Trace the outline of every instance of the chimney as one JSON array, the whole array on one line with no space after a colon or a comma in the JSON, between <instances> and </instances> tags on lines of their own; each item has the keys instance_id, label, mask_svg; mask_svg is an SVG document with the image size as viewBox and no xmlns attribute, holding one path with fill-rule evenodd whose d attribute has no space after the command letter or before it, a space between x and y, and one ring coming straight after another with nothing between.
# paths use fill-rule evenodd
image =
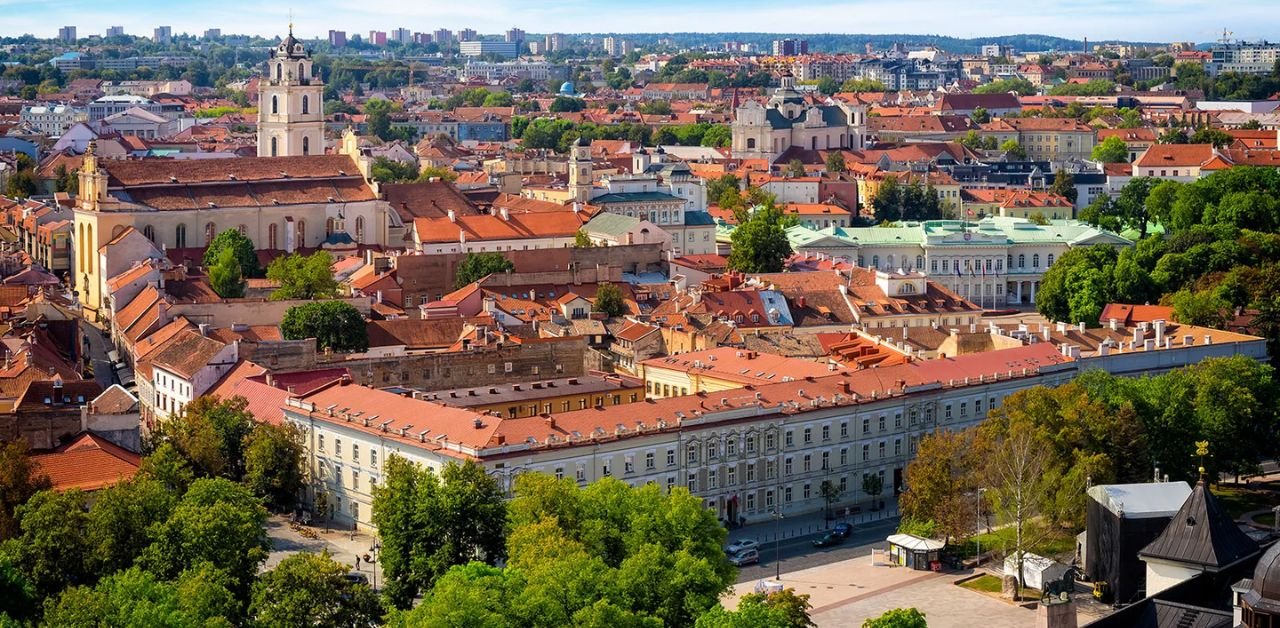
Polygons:
<instances>
[{"instance_id":1,"label":"chimney","mask_svg":"<svg viewBox=\"0 0 1280 628\"><path fill-rule=\"evenodd\" d=\"M1204 337L1204 344L1207 345L1211 345L1212 343L1212 335L1210 334L1205 334Z\"/></svg>"},{"instance_id":2,"label":"chimney","mask_svg":"<svg viewBox=\"0 0 1280 628\"><path fill-rule=\"evenodd\" d=\"M1086 323L1084 322L1079 322L1077 326L1078 332L1083 334L1086 330Z\"/></svg>"},{"instance_id":3,"label":"chimney","mask_svg":"<svg viewBox=\"0 0 1280 628\"><path fill-rule=\"evenodd\" d=\"M1183 340L1184 346L1192 346L1194 343L1194 336L1189 334L1184 336Z\"/></svg>"},{"instance_id":4,"label":"chimney","mask_svg":"<svg viewBox=\"0 0 1280 628\"><path fill-rule=\"evenodd\" d=\"M1134 327L1132 334L1132 341L1135 345L1141 341L1143 336L1142 329L1138 327Z\"/></svg>"},{"instance_id":5,"label":"chimney","mask_svg":"<svg viewBox=\"0 0 1280 628\"><path fill-rule=\"evenodd\" d=\"M1155 340L1158 345L1163 345L1164 341L1166 322L1165 320L1157 320L1153 323L1155 334Z\"/></svg>"},{"instance_id":6,"label":"chimney","mask_svg":"<svg viewBox=\"0 0 1280 628\"><path fill-rule=\"evenodd\" d=\"M455 210L449 209L447 215L450 222L457 222L457 216Z\"/></svg>"},{"instance_id":7,"label":"chimney","mask_svg":"<svg viewBox=\"0 0 1280 628\"><path fill-rule=\"evenodd\" d=\"M211 325L207 323L199 323L198 327L200 335L207 337L211 328Z\"/></svg>"},{"instance_id":8,"label":"chimney","mask_svg":"<svg viewBox=\"0 0 1280 628\"><path fill-rule=\"evenodd\" d=\"M1076 603L1071 600L1067 601L1055 601L1038 605L1036 612L1035 628L1078 628Z\"/></svg>"},{"instance_id":9,"label":"chimney","mask_svg":"<svg viewBox=\"0 0 1280 628\"><path fill-rule=\"evenodd\" d=\"M508 208L502 207L500 210L500 217L505 221L510 221L510 214Z\"/></svg>"},{"instance_id":10,"label":"chimney","mask_svg":"<svg viewBox=\"0 0 1280 628\"><path fill-rule=\"evenodd\" d=\"M1056 329L1057 333L1061 334L1065 334L1067 331L1067 326L1065 322L1056 322Z\"/></svg>"},{"instance_id":11,"label":"chimney","mask_svg":"<svg viewBox=\"0 0 1280 628\"><path fill-rule=\"evenodd\" d=\"M1104 343L1099 346L1099 350L1098 354L1102 357L1107 357L1110 353L1111 345L1108 343Z\"/></svg>"}]
</instances>

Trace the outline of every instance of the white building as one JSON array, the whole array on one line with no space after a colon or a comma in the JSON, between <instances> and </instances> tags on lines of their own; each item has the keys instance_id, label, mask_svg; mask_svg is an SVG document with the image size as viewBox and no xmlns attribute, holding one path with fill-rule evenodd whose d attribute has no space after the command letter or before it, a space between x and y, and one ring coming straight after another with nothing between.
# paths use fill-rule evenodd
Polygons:
<instances>
[{"instance_id":1,"label":"white building","mask_svg":"<svg viewBox=\"0 0 1280 628\"><path fill-rule=\"evenodd\" d=\"M233 367L238 358L238 343L226 344L205 336L207 325L202 325L199 331L189 329L179 333L151 360L151 380L155 399L143 399L143 404L150 407L150 411L143 410L147 416L170 417L180 415L189 403L206 392Z\"/></svg>"},{"instance_id":2,"label":"white building","mask_svg":"<svg viewBox=\"0 0 1280 628\"><path fill-rule=\"evenodd\" d=\"M22 107L19 116L21 124L30 128L34 131L50 137L59 137L74 125L87 120L87 115L84 109L68 105L36 105Z\"/></svg>"},{"instance_id":3,"label":"white building","mask_svg":"<svg viewBox=\"0 0 1280 628\"><path fill-rule=\"evenodd\" d=\"M260 84L258 135L258 156L263 157L319 155L324 154L324 129L323 82L313 74L311 56L289 30L289 34L273 52L267 63L268 75Z\"/></svg>"},{"instance_id":4,"label":"white building","mask_svg":"<svg viewBox=\"0 0 1280 628\"><path fill-rule=\"evenodd\" d=\"M732 126L732 153L735 158L748 159L766 159L772 162L792 147L808 150L861 149L866 131L866 107L839 102L827 105L810 104L800 92L795 89L795 80L788 71L781 79L781 87L776 90L766 106L752 100L737 108Z\"/></svg>"}]
</instances>

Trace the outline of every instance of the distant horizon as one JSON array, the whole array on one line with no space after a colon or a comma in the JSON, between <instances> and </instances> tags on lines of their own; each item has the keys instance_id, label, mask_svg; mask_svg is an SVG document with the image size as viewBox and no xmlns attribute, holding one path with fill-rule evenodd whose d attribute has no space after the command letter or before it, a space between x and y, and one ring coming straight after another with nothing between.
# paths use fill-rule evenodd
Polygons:
<instances>
[{"instance_id":1,"label":"distant horizon","mask_svg":"<svg viewBox=\"0 0 1280 628\"><path fill-rule=\"evenodd\" d=\"M122 26L129 35L149 36L156 26L171 26L175 32L198 35L213 27L225 33L269 37L284 35L291 20L300 39L325 38L330 29L365 34L371 30L389 31L401 27L420 32L471 28L485 34L500 34L513 26L537 33L648 35L686 33L714 35L740 33L790 35L894 34L972 39L1015 36L994 33L1038 34L1077 41L1210 42L1221 38L1223 28L1234 31L1232 38L1250 41L1274 39L1280 34L1280 12L1270 0L1247 0L1213 5L1192 0L1134 0L1122 3L1106 0L1051 0L1033 5L977 0L961 3L932 0L905 0L890 7L865 0L801 0L784 6L761 0L655 0L632 4L601 0L543 0L537 4L520 0L475 0L463 4L430 0L410 5L390 0L367 0L354 7L338 0L316 0L304 6L278 8L237 0L225 0L221 3L145 0L109 4L100 0L64 0L56 4L41 0L0 0L0 36L54 38L60 26L76 26L78 36L102 35L108 26ZM760 29L761 25L788 25L774 34ZM690 28L697 25L714 26L705 30Z\"/></svg>"}]
</instances>

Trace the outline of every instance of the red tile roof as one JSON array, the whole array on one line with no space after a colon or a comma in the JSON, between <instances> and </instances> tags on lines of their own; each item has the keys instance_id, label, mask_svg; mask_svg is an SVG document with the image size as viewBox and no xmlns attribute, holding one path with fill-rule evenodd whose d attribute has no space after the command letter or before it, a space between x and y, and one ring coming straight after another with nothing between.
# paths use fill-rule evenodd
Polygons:
<instances>
[{"instance_id":1,"label":"red tile roof","mask_svg":"<svg viewBox=\"0 0 1280 628\"><path fill-rule=\"evenodd\" d=\"M94 434L85 433L49 453L34 454L32 459L39 473L48 476L54 489L62 491L76 489L87 491L99 490L131 478L137 473L140 465L140 456L124 449Z\"/></svg>"}]
</instances>

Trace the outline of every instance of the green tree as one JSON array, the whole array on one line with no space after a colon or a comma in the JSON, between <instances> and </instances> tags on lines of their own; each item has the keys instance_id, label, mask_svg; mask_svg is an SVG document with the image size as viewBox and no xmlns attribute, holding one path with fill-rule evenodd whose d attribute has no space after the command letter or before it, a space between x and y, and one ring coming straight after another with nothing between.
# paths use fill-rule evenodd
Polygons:
<instances>
[{"instance_id":1,"label":"green tree","mask_svg":"<svg viewBox=\"0 0 1280 628\"><path fill-rule=\"evenodd\" d=\"M914 608L897 608L886 612L879 617L868 619L863 623L862 628L928 628L924 613Z\"/></svg>"},{"instance_id":2,"label":"green tree","mask_svg":"<svg viewBox=\"0 0 1280 628\"><path fill-rule=\"evenodd\" d=\"M206 249L203 258L203 265L208 268L220 263L224 251L231 251L232 258L238 263L240 271L247 277L260 277L262 272L260 267L254 243L237 229L227 229L217 234Z\"/></svg>"},{"instance_id":3,"label":"green tree","mask_svg":"<svg viewBox=\"0 0 1280 628\"><path fill-rule=\"evenodd\" d=\"M1209 127L1201 127L1187 139L1189 144L1212 144L1215 148L1220 148L1228 146L1234 142L1234 137L1223 130Z\"/></svg>"},{"instance_id":4,"label":"green tree","mask_svg":"<svg viewBox=\"0 0 1280 628\"><path fill-rule=\"evenodd\" d=\"M372 99L365 103L366 124L369 133L384 141L389 141L393 139L390 116L393 108L391 102L381 99Z\"/></svg>"},{"instance_id":5,"label":"green tree","mask_svg":"<svg viewBox=\"0 0 1280 628\"><path fill-rule=\"evenodd\" d=\"M259 501L245 487L222 478L196 480L175 508L171 516L154 530L155 540L140 557L139 565L165 579L175 578L185 571L199 568L206 563L216 566L228 575L231 590L241 599L247 598L250 586L270 547L265 530L267 513Z\"/></svg>"},{"instance_id":6,"label":"green tree","mask_svg":"<svg viewBox=\"0 0 1280 628\"><path fill-rule=\"evenodd\" d=\"M976 107L970 116L971 120L976 124L985 124L990 122L991 117L988 111L982 107Z\"/></svg>"},{"instance_id":7,"label":"green tree","mask_svg":"<svg viewBox=\"0 0 1280 628\"><path fill-rule=\"evenodd\" d=\"M1190 325L1221 328L1225 324L1231 305L1212 291L1207 290L1197 291L1185 288L1171 295L1170 300L1174 310L1174 316L1178 322Z\"/></svg>"},{"instance_id":8,"label":"green tree","mask_svg":"<svg viewBox=\"0 0 1280 628\"><path fill-rule=\"evenodd\" d=\"M591 311L603 313L610 318L621 316L627 312L627 308L622 291L614 284L606 282L599 285Z\"/></svg>"},{"instance_id":9,"label":"green tree","mask_svg":"<svg viewBox=\"0 0 1280 628\"><path fill-rule=\"evenodd\" d=\"M453 182L457 180L458 176L457 172L449 168L437 166L427 166L420 171L415 181L419 183L425 183L435 181Z\"/></svg>"},{"instance_id":10,"label":"green tree","mask_svg":"<svg viewBox=\"0 0 1280 628\"><path fill-rule=\"evenodd\" d=\"M16 565L13 558L0 551L0 626L18 628L27 624L20 623L36 614L39 602L34 588Z\"/></svg>"},{"instance_id":11,"label":"green tree","mask_svg":"<svg viewBox=\"0 0 1280 628\"><path fill-rule=\"evenodd\" d=\"M243 277L240 264L237 260L233 250L228 248L222 250L214 263L208 267L208 276L211 289L222 298L231 299L244 297L247 284Z\"/></svg>"},{"instance_id":12,"label":"green tree","mask_svg":"<svg viewBox=\"0 0 1280 628\"><path fill-rule=\"evenodd\" d=\"M383 572L387 580L385 592L390 603L400 608L407 607L419 592L428 590L450 567L478 560L493 563L504 558L506 506L501 489L482 467L472 462L462 464L450 463L438 473L393 455L386 462L384 481L374 488L373 521L378 528L383 546L381 556Z\"/></svg>"},{"instance_id":13,"label":"green tree","mask_svg":"<svg viewBox=\"0 0 1280 628\"><path fill-rule=\"evenodd\" d=\"M1050 220L1041 210L1028 215L1028 220L1033 223L1042 226L1051 224Z\"/></svg>"},{"instance_id":14,"label":"green tree","mask_svg":"<svg viewBox=\"0 0 1280 628\"><path fill-rule=\"evenodd\" d=\"M1060 96L1104 96L1114 94L1116 89L1116 85L1113 81L1102 79L1092 79L1085 83L1066 83L1052 87L1049 91L1049 95Z\"/></svg>"},{"instance_id":15,"label":"green tree","mask_svg":"<svg viewBox=\"0 0 1280 628\"><path fill-rule=\"evenodd\" d=\"M825 166L827 171L831 173L843 173L846 169L846 164L843 152L839 151L830 151L825 160Z\"/></svg>"},{"instance_id":16,"label":"green tree","mask_svg":"<svg viewBox=\"0 0 1280 628\"><path fill-rule=\"evenodd\" d=\"M911 488L900 496L900 509L904 520L921 521L932 521L946 540L968 537L974 530L975 493L978 487L977 471L981 463L974 451L974 434L968 431L956 432L945 430L921 438L916 456L907 466L903 481ZM878 473L867 476L879 478Z\"/></svg>"},{"instance_id":17,"label":"green tree","mask_svg":"<svg viewBox=\"0 0 1280 628\"><path fill-rule=\"evenodd\" d=\"M731 130L729 126L722 124L718 124L708 127L701 140L699 145L707 147L726 148L731 146L732 140Z\"/></svg>"},{"instance_id":18,"label":"green tree","mask_svg":"<svg viewBox=\"0 0 1280 628\"><path fill-rule=\"evenodd\" d=\"M96 577L96 570L91 561L91 550L86 531L87 517L84 494L77 490L62 492L44 490L35 494L16 511L21 535L6 544L6 552L13 556L15 565L19 568L40 599L55 595L66 587L89 583Z\"/></svg>"},{"instance_id":19,"label":"green tree","mask_svg":"<svg viewBox=\"0 0 1280 628\"><path fill-rule=\"evenodd\" d=\"M326 251L319 251L307 256L296 253L276 258L267 268L267 278L279 283L280 287L271 294L272 300L309 300L329 298L337 294L338 286L331 269L333 262L331 254Z\"/></svg>"},{"instance_id":20,"label":"green tree","mask_svg":"<svg viewBox=\"0 0 1280 628\"><path fill-rule=\"evenodd\" d=\"M94 587L82 586L69 589L56 598L48 598L45 609L45 624L52 627L68 628L90 626L161 626L181 628L230 628L237 614L235 597L225 585L225 579L216 577L207 568L185 572L174 582L162 582L155 574L136 568L116 573L104 579Z\"/></svg>"},{"instance_id":21,"label":"green tree","mask_svg":"<svg viewBox=\"0 0 1280 628\"><path fill-rule=\"evenodd\" d=\"M385 157L376 157L370 166L370 177L378 182L395 183L410 182L416 180L419 175L419 170L414 164L402 162Z\"/></svg>"},{"instance_id":22,"label":"green tree","mask_svg":"<svg viewBox=\"0 0 1280 628\"><path fill-rule=\"evenodd\" d=\"M1117 260L1115 248L1105 245L1071 249L1063 254L1054 264L1047 269L1036 293L1037 310L1052 321L1080 322L1096 325L1103 307L1112 300L1114 281L1111 271Z\"/></svg>"},{"instance_id":23,"label":"green tree","mask_svg":"<svg viewBox=\"0 0 1280 628\"><path fill-rule=\"evenodd\" d=\"M882 494L884 486L882 477L878 474L874 473L867 473L863 475L862 484L862 492L872 498L872 510L878 509L877 500L878 496Z\"/></svg>"},{"instance_id":24,"label":"green tree","mask_svg":"<svg viewBox=\"0 0 1280 628\"><path fill-rule=\"evenodd\" d=\"M8 176L6 188L6 195L15 199L24 199L37 194L39 189L35 179L30 170L20 170Z\"/></svg>"},{"instance_id":25,"label":"green tree","mask_svg":"<svg viewBox=\"0 0 1280 628\"><path fill-rule=\"evenodd\" d=\"M194 475L190 464L180 451L170 442L160 442L149 456L144 457L139 471L139 476L158 481L168 492L178 495L184 494L194 479Z\"/></svg>"},{"instance_id":26,"label":"green tree","mask_svg":"<svg viewBox=\"0 0 1280 628\"><path fill-rule=\"evenodd\" d=\"M696 628L810 628L816 626L809 616L811 606L808 594L797 594L791 587L780 591L765 593L749 593L739 599L737 611L728 611L721 606L717 606L697 619Z\"/></svg>"},{"instance_id":27,"label":"green tree","mask_svg":"<svg viewBox=\"0 0 1280 628\"><path fill-rule=\"evenodd\" d=\"M972 92L976 94L991 94L1015 92L1020 95L1026 96L1031 95L1036 93L1036 88L1028 80L1019 78L997 80L977 87Z\"/></svg>"},{"instance_id":28,"label":"green tree","mask_svg":"<svg viewBox=\"0 0 1280 628\"><path fill-rule=\"evenodd\" d=\"M717 178L710 179L707 184L707 198L717 202L727 191L738 195L742 181L736 175L730 174L724 174Z\"/></svg>"},{"instance_id":29,"label":"green tree","mask_svg":"<svg viewBox=\"0 0 1280 628\"><path fill-rule=\"evenodd\" d=\"M595 242L591 238L585 231L580 229L575 234L574 248L592 248L596 246Z\"/></svg>"},{"instance_id":30,"label":"green tree","mask_svg":"<svg viewBox=\"0 0 1280 628\"><path fill-rule=\"evenodd\" d=\"M244 473L244 440L254 427L254 419L247 409L247 401L242 397L222 400L209 396L202 396L187 404L181 415L162 424L158 429L160 441L170 444L187 460L195 471L203 476L218 476L238 481Z\"/></svg>"},{"instance_id":31,"label":"green tree","mask_svg":"<svg viewBox=\"0 0 1280 628\"><path fill-rule=\"evenodd\" d=\"M145 474L141 474L133 478L97 492L86 523L88 540L92 554L92 562L101 574L110 574L129 568L152 541L151 530L152 526L167 519L181 494Z\"/></svg>"},{"instance_id":32,"label":"green tree","mask_svg":"<svg viewBox=\"0 0 1280 628\"><path fill-rule=\"evenodd\" d=\"M244 484L256 495L272 506L281 510L290 509L297 501L305 480L303 471L304 437L300 430L291 424L277 425L258 423L244 440L245 469Z\"/></svg>"},{"instance_id":33,"label":"green tree","mask_svg":"<svg viewBox=\"0 0 1280 628\"><path fill-rule=\"evenodd\" d=\"M51 487L48 477L38 472L38 467L31 461L25 440L20 439L0 444L0 541L20 534L20 530L15 515L17 508L38 492Z\"/></svg>"},{"instance_id":34,"label":"green tree","mask_svg":"<svg viewBox=\"0 0 1280 628\"><path fill-rule=\"evenodd\" d=\"M1122 138L1113 135L1105 139L1103 142L1096 144L1092 150L1092 159L1104 163L1127 163L1129 160L1129 152L1128 147Z\"/></svg>"},{"instance_id":35,"label":"green tree","mask_svg":"<svg viewBox=\"0 0 1280 628\"><path fill-rule=\"evenodd\" d=\"M793 159L787 164L786 175L793 177L803 177L807 176L807 172L803 163L798 159Z\"/></svg>"},{"instance_id":36,"label":"green tree","mask_svg":"<svg viewBox=\"0 0 1280 628\"><path fill-rule=\"evenodd\" d=\"M819 93L826 96L831 96L840 91L841 83L829 76L824 76L818 80L816 86Z\"/></svg>"},{"instance_id":37,"label":"green tree","mask_svg":"<svg viewBox=\"0 0 1280 628\"><path fill-rule=\"evenodd\" d=\"M863 92L882 92L887 91L885 85L881 82L876 80L860 79L848 79L840 87L840 92L852 92L856 93Z\"/></svg>"},{"instance_id":38,"label":"green tree","mask_svg":"<svg viewBox=\"0 0 1280 628\"><path fill-rule=\"evenodd\" d=\"M786 216L771 201L751 209L739 211L738 224L731 236L731 250L728 260L728 267L743 273L765 273L782 271L786 260L793 252L785 230L794 223L794 219Z\"/></svg>"},{"instance_id":39,"label":"green tree","mask_svg":"<svg viewBox=\"0 0 1280 628\"><path fill-rule=\"evenodd\" d=\"M514 271L514 265L510 260L498 253L493 253L469 253L457 267L455 274L455 285L460 288L483 278L491 274Z\"/></svg>"},{"instance_id":40,"label":"green tree","mask_svg":"<svg viewBox=\"0 0 1280 628\"><path fill-rule=\"evenodd\" d=\"M480 105L484 107L510 107L514 105L514 98L509 92L502 91L489 93Z\"/></svg>"},{"instance_id":41,"label":"green tree","mask_svg":"<svg viewBox=\"0 0 1280 628\"><path fill-rule=\"evenodd\" d=\"M330 350L341 352L358 352L368 350L368 336L366 323L362 314L353 306L337 299L311 302L289 308L286 312L280 326L284 339L295 340L315 338L318 348L323 351Z\"/></svg>"},{"instance_id":42,"label":"green tree","mask_svg":"<svg viewBox=\"0 0 1280 628\"><path fill-rule=\"evenodd\" d=\"M268 626L325 626L362 628L380 623L382 609L377 597L370 588L362 584L354 584L345 579L349 567L333 560L326 552L321 554L301 553L290 555L274 568L262 574L254 584L249 613L253 625Z\"/></svg>"},{"instance_id":43,"label":"green tree","mask_svg":"<svg viewBox=\"0 0 1280 628\"><path fill-rule=\"evenodd\" d=\"M553 113L566 112L575 112L584 110L586 107L585 101L581 99L564 96L557 96L553 101L549 107L549 111Z\"/></svg>"},{"instance_id":44,"label":"green tree","mask_svg":"<svg viewBox=\"0 0 1280 628\"><path fill-rule=\"evenodd\" d=\"M672 111L671 104L668 100L658 99L643 104L638 108L643 114L666 116L671 115Z\"/></svg>"},{"instance_id":45,"label":"green tree","mask_svg":"<svg viewBox=\"0 0 1280 628\"><path fill-rule=\"evenodd\" d=\"M1074 176L1064 168L1060 168L1055 172L1054 183L1049 187L1049 192L1063 197L1074 204L1078 196L1078 191L1075 186Z\"/></svg>"},{"instance_id":46,"label":"green tree","mask_svg":"<svg viewBox=\"0 0 1280 628\"><path fill-rule=\"evenodd\" d=\"M1027 159L1027 154L1024 148L1014 139L1009 139L1000 144L999 150L1007 155L1011 159L1017 161L1023 161Z\"/></svg>"}]
</instances>

